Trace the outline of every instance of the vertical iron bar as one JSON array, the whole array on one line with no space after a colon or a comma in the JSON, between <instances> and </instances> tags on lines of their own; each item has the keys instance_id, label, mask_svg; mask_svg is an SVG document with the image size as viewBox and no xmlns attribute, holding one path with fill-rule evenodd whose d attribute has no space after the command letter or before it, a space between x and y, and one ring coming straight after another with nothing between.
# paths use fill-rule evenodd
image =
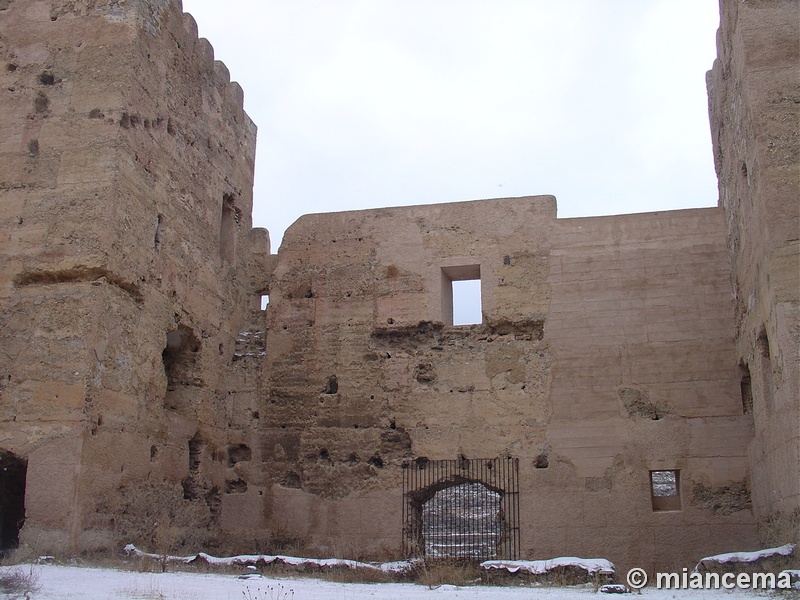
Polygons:
<instances>
[{"instance_id":1,"label":"vertical iron bar","mask_svg":"<svg viewBox=\"0 0 800 600\"><path fill-rule=\"evenodd\" d=\"M505 554L508 559L513 559L512 551L513 535L513 483L509 467L509 460L506 458L502 460L504 471L504 486L508 492L506 495L506 515L505 522L506 534Z\"/></svg>"},{"instance_id":2,"label":"vertical iron bar","mask_svg":"<svg viewBox=\"0 0 800 600\"><path fill-rule=\"evenodd\" d=\"M514 499L513 476L510 467L509 459L506 456L503 460L505 472L505 484L507 492L506 497L506 542L505 552L508 559L513 559L513 553L512 549L513 545L513 503Z\"/></svg>"},{"instance_id":3,"label":"vertical iron bar","mask_svg":"<svg viewBox=\"0 0 800 600\"><path fill-rule=\"evenodd\" d=\"M510 527L511 527L509 539L509 559L516 559L515 545L517 518L516 504L518 499L518 489L516 477L515 459L509 459L509 474L511 491L513 492L510 498Z\"/></svg>"},{"instance_id":4,"label":"vertical iron bar","mask_svg":"<svg viewBox=\"0 0 800 600\"><path fill-rule=\"evenodd\" d=\"M495 462L498 473L498 486L502 491L500 511L500 525L501 544L499 550L500 555L499 558L507 559L508 530L507 532L508 514L508 488L507 473L505 468L505 464L502 458L498 458Z\"/></svg>"},{"instance_id":5,"label":"vertical iron bar","mask_svg":"<svg viewBox=\"0 0 800 600\"><path fill-rule=\"evenodd\" d=\"M519 458L514 459L516 499L515 537L516 542L515 547L515 558L519 559L521 551L521 541L520 534L521 532L519 511L520 513L520 493L519 470Z\"/></svg>"},{"instance_id":6,"label":"vertical iron bar","mask_svg":"<svg viewBox=\"0 0 800 600\"><path fill-rule=\"evenodd\" d=\"M517 545L516 549L517 557L518 559L521 555L521 525L519 521L519 511L520 495L519 472L519 459L516 459L517 483Z\"/></svg>"},{"instance_id":7,"label":"vertical iron bar","mask_svg":"<svg viewBox=\"0 0 800 600\"><path fill-rule=\"evenodd\" d=\"M501 516L503 520L501 521L503 545L502 550L503 554L503 558L508 558L508 492L510 491L508 488L508 474L506 471L506 463L502 458L497 461L497 465L500 469L501 484L503 488L503 496L502 500L503 504L503 510Z\"/></svg>"},{"instance_id":8,"label":"vertical iron bar","mask_svg":"<svg viewBox=\"0 0 800 600\"><path fill-rule=\"evenodd\" d=\"M481 553L483 557L482 560L490 559L489 552L490 533L489 528L491 525L488 518L490 513L484 510L482 514L481 543ZM481 479L484 483L488 483L488 479L485 459L482 459L480 465Z\"/></svg>"}]
</instances>

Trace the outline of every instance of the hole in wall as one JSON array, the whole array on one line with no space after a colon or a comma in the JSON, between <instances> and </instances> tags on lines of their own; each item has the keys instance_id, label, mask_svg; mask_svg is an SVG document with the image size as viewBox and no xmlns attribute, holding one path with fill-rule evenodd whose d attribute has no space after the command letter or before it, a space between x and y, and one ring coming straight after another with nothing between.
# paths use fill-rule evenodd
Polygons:
<instances>
[{"instance_id":1,"label":"hole in wall","mask_svg":"<svg viewBox=\"0 0 800 600\"><path fill-rule=\"evenodd\" d=\"M247 492L248 486L246 481L240 478L235 480L226 480L225 489L225 494L242 494Z\"/></svg>"},{"instance_id":2,"label":"hole in wall","mask_svg":"<svg viewBox=\"0 0 800 600\"><path fill-rule=\"evenodd\" d=\"M27 468L27 461L5 450L0 450L0 514L2 518L0 526L0 555L5 555L11 550L19 546L19 535L25 520L25 495Z\"/></svg>"},{"instance_id":3,"label":"hole in wall","mask_svg":"<svg viewBox=\"0 0 800 600\"><path fill-rule=\"evenodd\" d=\"M330 395L338 393L338 380L336 374L329 376L324 389L323 393Z\"/></svg>"},{"instance_id":4,"label":"hole in wall","mask_svg":"<svg viewBox=\"0 0 800 600\"><path fill-rule=\"evenodd\" d=\"M44 113L48 111L50 101L44 93L40 91L34 100L34 111L37 113Z\"/></svg>"},{"instance_id":5,"label":"hole in wall","mask_svg":"<svg viewBox=\"0 0 800 600\"><path fill-rule=\"evenodd\" d=\"M774 407L774 375L771 357L769 337L764 326L761 331L757 339L756 344L758 355L757 359L760 363L760 399L767 411L767 414L772 414Z\"/></svg>"},{"instance_id":6,"label":"hole in wall","mask_svg":"<svg viewBox=\"0 0 800 600\"><path fill-rule=\"evenodd\" d=\"M283 485L284 487L297 489L301 488L301 479L300 475L293 471L289 471L284 478Z\"/></svg>"},{"instance_id":7,"label":"hole in wall","mask_svg":"<svg viewBox=\"0 0 800 600\"><path fill-rule=\"evenodd\" d=\"M652 507L654 511L681 510L680 485L680 471L676 470L654 470L650 472L650 480Z\"/></svg>"},{"instance_id":8,"label":"hole in wall","mask_svg":"<svg viewBox=\"0 0 800 600\"><path fill-rule=\"evenodd\" d=\"M55 78L53 74L48 71L43 71L38 77L39 82L44 85L53 85L55 82Z\"/></svg>"},{"instance_id":9,"label":"hole in wall","mask_svg":"<svg viewBox=\"0 0 800 600\"><path fill-rule=\"evenodd\" d=\"M481 324L483 320L482 310L480 265L464 265L453 267L445 267L441 268L442 290L442 322L446 325L462 325Z\"/></svg>"},{"instance_id":10,"label":"hole in wall","mask_svg":"<svg viewBox=\"0 0 800 600\"><path fill-rule=\"evenodd\" d=\"M245 444L236 444L238 445L233 445L228 448L228 466L233 467L236 463L248 461L252 460L252 450Z\"/></svg>"},{"instance_id":11,"label":"hole in wall","mask_svg":"<svg viewBox=\"0 0 800 600\"><path fill-rule=\"evenodd\" d=\"M452 282L453 288L453 325L461 325L478 324L482 323L481 283L479 279L477 280L456 281Z\"/></svg>"},{"instance_id":12,"label":"hole in wall","mask_svg":"<svg viewBox=\"0 0 800 600\"><path fill-rule=\"evenodd\" d=\"M751 378L749 367L745 364L741 364L740 369L741 374L740 385L741 395L743 414L748 414L753 412L753 398Z\"/></svg>"},{"instance_id":13,"label":"hole in wall","mask_svg":"<svg viewBox=\"0 0 800 600\"><path fill-rule=\"evenodd\" d=\"M157 251L160 247L162 242L162 227L164 219L163 214L157 214L157 220L155 229L154 240L154 246Z\"/></svg>"},{"instance_id":14,"label":"hole in wall","mask_svg":"<svg viewBox=\"0 0 800 600\"><path fill-rule=\"evenodd\" d=\"M199 471L204 443L198 431L188 442L189 458L189 471L195 473Z\"/></svg>"},{"instance_id":15,"label":"hole in wall","mask_svg":"<svg viewBox=\"0 0 800 600\"><path fill-rule=\"evenodd\" d=\"M167 333L167 342L161 354L161 360L164 365L164 372L167 377L167 395L182 386L197 386L203 383L197 375L197 369L200 356L200 343L191 328L181 325L176 329ZM165 401L168 405L168 399L165 395Z\"/></svg>"}]
</instances>

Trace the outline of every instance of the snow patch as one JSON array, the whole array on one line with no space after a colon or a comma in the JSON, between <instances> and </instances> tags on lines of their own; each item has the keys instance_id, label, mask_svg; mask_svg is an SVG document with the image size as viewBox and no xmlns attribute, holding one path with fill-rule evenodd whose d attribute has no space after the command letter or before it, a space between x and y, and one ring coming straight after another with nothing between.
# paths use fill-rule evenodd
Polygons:
<instances>
[{"instance_id":1,"label":"snow patch","mask_svg":"<svg viewBox=\"0 0 800 600\"><path fill-rule=\"evenodd\" d=\"M780 575L787 574L790 579L792 588L796 589L800 589L800 569L787 569L782 571L781 571Z\"/></svg>"},{"instance_id":2,"label":"snow patch","mask_svg":"<svg viewBox=\"0 0 800 600\"><path fill-rule=\"evenodd\" d=\"M796 548L795 544L787 544L779 547L750 552L736 552L719 554L702 558L694 568L694 572L698 572L707 568L707 563L748 563L755 562L761 559L777 556L790 556Z\"/></svg>"},{"instance_id":3,"label":"snow patch","mask_svg":"<svg viewBox=\"0 0 800 600\"><path fill-rule=\"evenodd\" d=\"M590 574L615 574L615 565L606 559L585 559L577 557L559 557L547 560L524 561L496 560L484 561L479 565L485 569L504 569L512 573L520 571L538 575L544 574L559 567L577 567L585 570Z\"/></svg>"},{"instance_id":4,"label":"snow patch","mask_svg":"<svg viewBox=\"0 0 800 600\"><path fill-rule=\"evenodd\" d=\"M162 555L144 552L138 549L133 544L129 544L124 547L124 551L127 555L161 561L188 564L196 562L203 562L216 566L244 566L278 564L284 564L294 566L305 566L309 565L321 568L346 567L353 569L364 569L401 574L409 572L422 561L415 559L376 564L344 559L331 558L327 559L305 558L280 555L240 555L229 557L216 557L202 552L194 555L184 556L178 556Z\"/></svg>"},{"instance_id":5,"label":"snow patch","mask_svg":"<svg viewBox=\"0 0 800 600\"><path fill-rule=\"evenodd\" d=\"M600 587L599 590L600 593L613 594L624 594L633 593L625 585L619 584L608 584Z\"/></svg>"}]
</instances>

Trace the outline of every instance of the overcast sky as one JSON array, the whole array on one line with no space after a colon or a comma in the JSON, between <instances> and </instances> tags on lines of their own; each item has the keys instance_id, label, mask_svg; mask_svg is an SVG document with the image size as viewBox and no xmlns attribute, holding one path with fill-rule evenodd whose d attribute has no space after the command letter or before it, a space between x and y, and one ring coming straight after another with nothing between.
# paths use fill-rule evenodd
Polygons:
<instances>
[{"instance_id":1,"label":"overcast sky","mask_svg":"<svg viewBox=\"0 0 800 600\"><path fill-rule=\"evenodd\" d=\"M245 109L258 127L254 225L269 228L275 253L286 228L302 214L377 207L544 194L557 196L559 217L628 213L716 205L717 195L708 121L705 76L716 56L715 33L719 23L718 0L228 0L183 0L184 9L196 18L200 36L208 38L245 93Z\"/></svg>"}]
</instances>

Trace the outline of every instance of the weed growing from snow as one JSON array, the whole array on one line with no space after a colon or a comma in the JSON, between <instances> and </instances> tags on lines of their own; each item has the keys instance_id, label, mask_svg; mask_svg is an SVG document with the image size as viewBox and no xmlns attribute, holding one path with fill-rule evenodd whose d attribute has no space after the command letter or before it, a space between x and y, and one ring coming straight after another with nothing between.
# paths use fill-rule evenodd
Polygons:
<instances>
[{"instance_id":1,"label":"weed growing from snow","mask_svg":"<svg viewBox=\"0 0 800 600\"><path fill-rule=\"evenodd\" d=\"M8 599L29 598L41 588L38 575L31 566L27 571L20 567L6 570L0 573L0 590Z\"/></svg>"},{"instance_id":2,"label":"weed growing from snow","mask_svg":"<svg viewBox=\"0 0 800 600\"><path fill-rule=\"evenodd\" d=\"M257 587L254 593L249 587L244 591L242 592L243 600L293 600L294 596L294 590L290 588L285 588L281 583L274 586L270 585L263 590Z\"/></svg>"}]
</instances>

